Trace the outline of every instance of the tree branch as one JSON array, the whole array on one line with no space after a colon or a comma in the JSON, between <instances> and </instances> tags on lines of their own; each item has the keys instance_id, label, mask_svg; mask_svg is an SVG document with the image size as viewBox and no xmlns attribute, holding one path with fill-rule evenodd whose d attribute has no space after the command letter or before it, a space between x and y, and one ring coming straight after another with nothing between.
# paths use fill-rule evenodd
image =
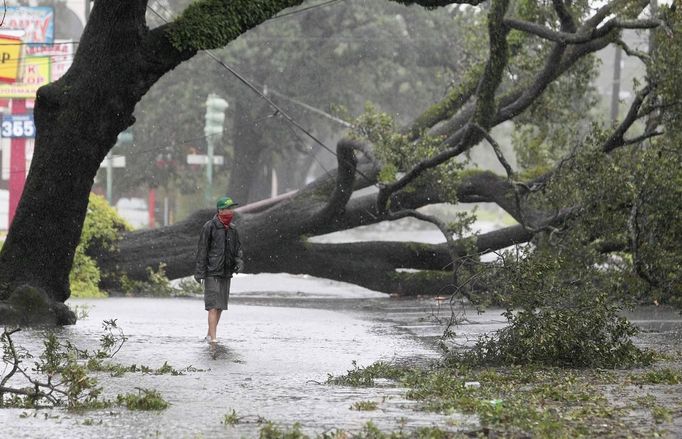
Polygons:
<instances>
[{"instance_id":1,"label":"tree branch","mask_svg":"<svg viewBox=\"0 0 682 439\"><path fill-rule=\"evenodd\" d=\"M653 89L652 84L647 84L643 89L638 92L630 107L629 111L624 119L602 146L602 151L608 153L617 148L625 145L624 135L627 131L635 122L639 117L639 111L645 99Z\"/></svg>"},{"instance_id":2,"label":"tree branch","mask_svg":"<svg viewBox=\"0 0 682 439\"><path fill-rule=\"evenodd\" d=\"M481 4L487 0L391 0L395 2L406 5L419 5L428 8L433 8L440 7L457 4L466 4L475 6Z\"/></svg>"},{"instance_id":3,"label":"tree branch","mask_svg":"<svg viewBox=\"0 0 682 439\"><path fill-rule=\"evenodd\" d=\"M449 92L446 97L439 102L433 105L416 118L405 132L407 132L409 139L413 141L419 138L424 130L428 129L436 125L436 124L453 116L464 106L475 93L480 80L480 76L483 72L483 65L476 65L466 74L466 78L463 83Z\"/></svg>"},{"instance_id":4,"label":"tree branch","mask_svg":"<svg viewBox=\"0 0 682 439\"><path fill-rule=\"evenodd\" d=\"M569 32L575 32L577 28L574 18L570 11L563 0L552 0L554 8L560 20L561 28Z\"/></svg>"},{"instance_id":5,"label":"tree branch","mask_svg":"<svg viewBox=\"0 0 682 439\"><path fill-rule=\"evenodd\" d=\"M479 125L474 123L472 126L479 130L483 136L492 147L498 160L505 170L508 178L511 181L515 180L515 174L511 166L504 156L501 147L489 133Z\"/></svg>"},{"instance_id":6,"label":"tree branch","mask_svg":"<svg viewBox=\"0 0 682 439\"><path fill-rule=\"evenodd\" d=\"M602 27L577 33L559 32L538 24L530 22L510 18L503 21L506 25L517 30L523 31L560 44L578 44L585 43L604 36L615 30L626 29L649 29L657 27L661 24L660 20L654 19L630 20L624 20L615 18L605 23Z\"/></svg>"},{"instance_id":7,"label":"tree branch","mask_svg":"<svg viewBox=\"0 0 682 439\"><path fill-rule=\"evenodd\" d=\"M359 142L355 142L347 139L343 139L337 143L337 160L338 164L336 184L333 192L326 205L318 215L320 221L328 221L337 216L342 214L349 199L353 192L353 186L357 164L357 160L353 150L362 150L362 146Z\"/></svg>"},{"instance_id":8,"label":"tree branch","mask_svg":"<svg viewBox=\"0 0 682 439\"><path fill-rule=\"evenodd\" d=\"M472 116L472 121L479 124L487 129L491 126L496 109L495 104L495 96L497 89L502 81L503 72L508 62L508 47L506 39L509 29L502 23L509 4L509 0L493 0L488 16L488 26L490 53L485 69L476 91L476 105ZM395 182L381 187L377 199L377 210L383 213L388 209L387 204L391 195L405 187L425 171L441 164L475 144L482 137L473 129L465 128L462 137L455 146L444 151L431 158L421 161Z\"/></svg>"},{"instance_id":9,"label":"tree branch","mask_svg":"<svg viewBox=\"0 0 682 439\"><path fill-rule=\"evenodd\" d=\"M623 146L626 146L634 144L638 144L645 140L656 137L666 134L664 132L656 131L650 131L642 134L636 137L629 139L623 139Z\"/></svg>"},{"instance_id":10,"label":"tree branch","mask_svg":"<svg viewBox=\"0 0 682 439\"><path fill-rule=\"evenodd\" d=\"M14 374L15 374L19 367L19 360L12 340L11 335L21 330L18 328L9 331L5 330L2 334L2 339L5 339L8 345L10 355L13 360L13 365L12 369L0 382L0 388L4 388L5 385ZM2 391L0 391L0 406L2 403Z\"/></svg>"},{"instance_id":11,"label":"tree branch","mask_svg":"<svg viewBox=\"0 0 682 439\"><path fill-rule=\"evenodd\" d=\"M524 84L499 98L499 109L492 125L496 125L514 117L528 108L550 83L564 73L580 59L586 55L602 49L612 42L611 35L605 35L581 44L573 45L569 50L565 44L556 43L547 59L543 68L533 80L530 86ZM443 148L452 148L459 144L463 137L466 123L470 120L473 108L469 107L457 114L447 122L431 129L428 134L434 136L449 136L443 143ZM591 32L613 11L615 1L603 7L580 27L579 33ZM572 29L570 22L562 22L561 32L567 33ZM638 0L637 7L643 10L648 4L647 0Z\"/></svg>"},{"instance_id":12,"label":"tree branch","mask_svg":"<svg viewBox=\"0 0 682 439\"><path fill-rule=\"evenodd\" d=\"M650 55L644 52L636 50L632 48L628 45L621 39L616 39L615 44L622 48L625 53L629 56L638 57L644 64L648 64L651 60Z\"/></svg>"}]
</instances>

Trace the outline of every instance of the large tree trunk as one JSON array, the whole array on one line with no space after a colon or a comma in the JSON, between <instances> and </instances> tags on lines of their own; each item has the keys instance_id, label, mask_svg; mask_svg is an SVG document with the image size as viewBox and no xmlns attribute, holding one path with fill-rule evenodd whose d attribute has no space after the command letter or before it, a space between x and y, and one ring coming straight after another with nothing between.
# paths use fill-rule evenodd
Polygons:
<instances>
[{"instance_id":1,"label":"large tree trunk","mask_svg":"<svg viewBox=\"0 0 682 439\"><path fill-rule=\"evenodd\" d=\"M94 8L72 66L68 73L58 81L39 89L34 112L37 131L35 150L23 194L0 256L0 279L3 283L0 299L5 299L17 285L28 284L44 291L52 301L63 302L69 297L69 274L86 213L89 193L100 164L115 141L118 133L133 123L132 115L135 104L147 89L139 67L140 62L130 61L130 54L139 53L140 37L133 31L145 26L138 18L144 15L144 7L138 1L123 1L120 8ZM106 33L101 31L102 26L110 30Z\"/></svg>"}]
</instances>

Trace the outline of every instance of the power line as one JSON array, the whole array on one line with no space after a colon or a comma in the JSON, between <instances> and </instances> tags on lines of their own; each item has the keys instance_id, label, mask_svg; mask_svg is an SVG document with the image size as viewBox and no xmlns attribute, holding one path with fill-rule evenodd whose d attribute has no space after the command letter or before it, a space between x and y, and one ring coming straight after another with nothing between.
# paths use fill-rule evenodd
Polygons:
<instances>
[{"instance_id":1,"label":"power line","mask_svg":"<svg viewBox=\"0 0 682 439\"><path fill-rule=\"evenodd\" d=\"M342 0L330 0L319 4L313 5L299 9L289 12L277 15L271 18L269 21L275 20L309 11L313 9L330 5L338 2Z\"/></svg>"}]
</instances>

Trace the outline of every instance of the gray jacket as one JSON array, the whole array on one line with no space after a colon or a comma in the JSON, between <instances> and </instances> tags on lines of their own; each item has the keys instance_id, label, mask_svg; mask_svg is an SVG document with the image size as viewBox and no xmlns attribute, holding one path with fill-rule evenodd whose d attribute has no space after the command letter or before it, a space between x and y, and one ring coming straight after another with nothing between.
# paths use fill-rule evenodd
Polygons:
<instances>
[{"instance_id":1,"label":"gray jacket","mask_svg":"<svg viewBox=\"0 0 682 439\"><path fill-rule=\"evenodd\" d=\"M214 277L224 277L231 278L233 273L243 270L243 258L241 246L237 230L232 223L227 229L215 215L214 218L206 222L203 227L199 238L196 258L195 279L204 279L209 276Z\"/></svg>"}]
</instances>

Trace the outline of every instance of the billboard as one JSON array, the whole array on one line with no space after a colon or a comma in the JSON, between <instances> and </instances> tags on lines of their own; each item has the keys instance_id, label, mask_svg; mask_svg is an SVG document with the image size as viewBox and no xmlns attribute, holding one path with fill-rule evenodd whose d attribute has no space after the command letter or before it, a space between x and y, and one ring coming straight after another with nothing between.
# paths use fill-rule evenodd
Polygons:
<instances>
[{"instance_id":1,"label":"billboard","mask_svg":"<svg viewBox=\"0 0 682 439\"><path fill-rule=\"evenodd\" d=\"M34 57L25 57L21 64L21 74L18 82L11 84L0 84L0 98L25 98L34 99L38 88L50 82L51 76L51 58L48 56L36 56Z\"/></svg>"},{"instance_id":2,"label":"billboard","mask_svg":"<svg viewBox=\"0 0 682 439\"><path fill-rule=\"evenodd\" d=\"M0 35L0 82L6 82L11 83L17 80L19 73L19 63L21 55L21 38L5 35Z\"/></svg>"},{"instance_id":3,"label":"billboard","mask_svg":"<svg viewBox=\"0 0 682 439\"><path fill-rule=\"evenodd\" d=\"M74 50L76 42L72 40L55 40L53 44L37 45L30 45L25 48L25 56L49 56L51 59L51 82L55 81L65 74L72 64L74 54Z\"/></svg>"},{"instance_id":4,"label":"billboard","mask_svg":"<svg viewBox=\"0 0 682 439\"><path fill-rule=\"evenodd\" d=\"M15 29L25 31L24 36L22 39L24 43L53 43L54 39L54 11L52 7L43 6L39 7L6 7L6 15L2 25L2 29Z\"/></svg>"}]
</instances>

